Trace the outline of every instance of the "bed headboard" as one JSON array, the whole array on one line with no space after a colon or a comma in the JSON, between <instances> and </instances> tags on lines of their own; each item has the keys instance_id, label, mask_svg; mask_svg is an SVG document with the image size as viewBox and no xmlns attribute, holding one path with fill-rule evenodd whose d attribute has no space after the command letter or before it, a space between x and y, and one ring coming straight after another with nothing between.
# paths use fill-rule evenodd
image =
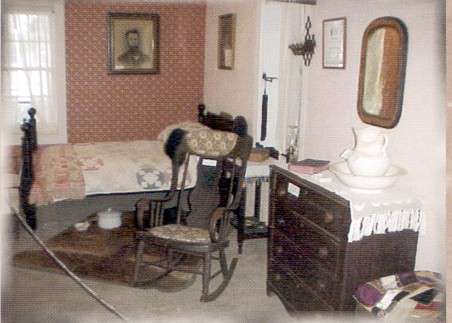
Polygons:
<instances>
[{"instance_id":1,"label":"bed headboard","mask_svg":"<svg viewBox=\"0 0 452 323\"><path fill-rule=\"evenodd\" d=\"M240 136L243 136L247 135L247 124L246 119L242 116L238 116L234 118L230 115L225 113L215 114L216 113L207 112L204 104L198 104L198 121L203 124L213 129L232 132L236 133Z\"/></svg>"}]
</instances>

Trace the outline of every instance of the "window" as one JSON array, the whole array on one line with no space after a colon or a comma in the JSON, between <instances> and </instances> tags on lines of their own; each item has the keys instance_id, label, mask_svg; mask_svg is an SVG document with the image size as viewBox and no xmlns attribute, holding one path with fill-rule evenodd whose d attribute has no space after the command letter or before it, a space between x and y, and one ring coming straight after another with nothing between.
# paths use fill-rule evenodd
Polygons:
<instances>
[{"instance_id":1,"label":"window","mask_svg":"<svg viewBox=\"0 0 452 323\"><path fill-rule=\"evenodd\" d=\"M7 8L4 18L2 84L4 105L7 110L8 122L13 129L17 129L30 106L36 107L39 134L55 137L53 141L66 142L65 94L64 76L64 48L58 48L59 39L57 23L64 20L58 19L54 6L50 5L20 7ZM59 56L63 56L63 60Z\"/></svg>"}]
</instances>

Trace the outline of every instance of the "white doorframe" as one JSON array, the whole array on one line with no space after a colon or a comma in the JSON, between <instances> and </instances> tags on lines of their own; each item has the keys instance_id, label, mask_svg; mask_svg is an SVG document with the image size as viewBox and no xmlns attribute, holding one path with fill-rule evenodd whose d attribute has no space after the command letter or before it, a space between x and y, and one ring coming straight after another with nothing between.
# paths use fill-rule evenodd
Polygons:
<instances>
[{"instance_id":1,"label":"white doorframe","mask_svg":"<svg viewBox=\"0 0 452 323\"><path fill-rule=\"evenodd\" d=\"M288 47L291 44L299 42L304 39L303 18L304 20L304 6L299 4L290 3L284 5L282 20L283 24L281 42L281 71L282 77L280 83L280 116L277 127L280 131L278 146L281 152L285 153L287 149L287 133L290 125L299 125L301 112L302 78L303 64L301 56L295 56Z\"/></svg>"},{"instance_id":2,"label":"white doorframe","mask_svg":"<svg viewBox=\"0 0 452 323\"><path fill-rule=\"evenodd\" d=\"M303 68L303 61L301 56L295 56L288 47L292 43L303 41L305 32L304 27L305 6L296 3L264 2L262 6L259 59L259 106L256 113L257 126L255 136L256 142L260 142L260 132L262 104L262 97L264 89L264 82L261 75L265 72L269 76L279 77L271 83L267 83L267 92L269 96L267 126L267 139L260 143L265 146L273 146L282 153L286 152L287 129L289 125L301 125L301 101L304 84L302 84L304 78L302 74ZM299 150L300 148L300 137L299 139Z\"/></svg>"},{"instance_id":3,"label":"white doorframe","mask_svg":"<svg viewBox=\"0 0 452 323\"><path fill-rule=\"evenodd\" d=\"M259 105L256 112L256 131L254 135L255 141L265 146L276 146L278 134L277 129L277 122L279 114L279 93L280 89L279 85L280 73L280 46L281 28L282 22L281 18L282 8L280 3L263 1L261 8L260 34L259 51L259 77L258 99ZM267 83L268 105L267 112L267 135L265 140L261 142L262 103L265 83L262 77L265 72L267 76L279 78Z\"/></svg>"}]
</instances>

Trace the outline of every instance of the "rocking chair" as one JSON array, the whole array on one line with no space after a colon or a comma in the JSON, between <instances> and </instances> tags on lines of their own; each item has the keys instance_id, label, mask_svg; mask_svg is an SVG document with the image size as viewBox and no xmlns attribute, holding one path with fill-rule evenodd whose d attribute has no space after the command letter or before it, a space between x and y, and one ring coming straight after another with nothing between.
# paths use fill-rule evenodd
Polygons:
<instances>
[{"instance_id":1,"label":"rocking chair","mask_svg":"<svg viewBox=\"0 0 452 323\"><path fill-rule=\"evenodd\" d=\"M252 138L244 134L238 135L234 133L204 129L187 132L178 128L171 133L164 149L172 161L172 176L170 192L162 199L141 199L136 203L137 224L138 230L136 236L137 243L136 260L133 282L134 286L153 283L140 281L140 273L145 265L156 266L165 270L163 274L153 280L154 281L173 271L187 271L187 268L178 267L177 255L202 258L202 272L198 269L190 272L202 275L202 291L201 302L213 301L225 290L231 278L238 261L235 257L228 266L224 249L229 245L228 235L231 230L230 222L233 211L238 208L244 183L243 180L252 143ZM181 195L185 188L187 177L187 170L190 162L197 162L197 180L195 188L188 195L188 213L183 209ZM164 258L152 263L143 261L143 253L145 249L145 242L166 249ZM164 203L175 197L177 202L176 224L164 224ZM214 292L209 292L210 281L221 273L224 279ZM218 272L211 274L211 260L218 260L221 268ZM182 166L182 180L179 182L179 173ZM218 252L218 257L214 257L214 252Z\"/></svg>"}]
</instances>

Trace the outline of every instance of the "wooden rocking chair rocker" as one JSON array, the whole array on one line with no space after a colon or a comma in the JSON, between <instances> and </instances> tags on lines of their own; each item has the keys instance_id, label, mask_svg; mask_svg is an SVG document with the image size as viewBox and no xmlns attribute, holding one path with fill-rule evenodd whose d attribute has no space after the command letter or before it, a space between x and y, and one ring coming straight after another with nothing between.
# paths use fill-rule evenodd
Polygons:
<instances>
[{"instance_id":1,"label":"wooden rocking chair rocker","mask_svg":"<svg viewBox=\"0 0 452 323\"><path fill-rule=\"evenodd\" d=\"M224 249L229 245L228 235L230 231L230 222L232 214L239 206L243 185L243 180L252 143L252 138L244 134L239 136L235 133L203 129L188 132L176 128L169 137L165 150L172 160L172 178L170 192L162 199L140 199L136 205L138 230L136 237L137 241L136 262L133 282L136 286L144 283L139 279L141 270L147 265L153 265L164 269L166 274L178 270L177 261L175 255L188 255L202 258L202 271L197 270L193 272L202 275L202 291L201 302L213 301L222 293L229 283L238 260L234 258L228 266ZM196 187L189 194L188 203L190 210L184 216L180 196L186 185L188 164L192 162L198 162ZM143 261L143 252L145 248L145 242L166 248L166 256L165 261L147 263ZM163 225L164 204L177 195L178 201L176 223ZM221 273L224 279L214 292L209 293L209 285L212 279ZM211 259L219 260L221 270L211 275ZM183 165L182 180L179 182L179 173ZM218 251L218 258L212 255ZM184 271L183 267L178 269Z\"/></svg>"}]
</instances>

